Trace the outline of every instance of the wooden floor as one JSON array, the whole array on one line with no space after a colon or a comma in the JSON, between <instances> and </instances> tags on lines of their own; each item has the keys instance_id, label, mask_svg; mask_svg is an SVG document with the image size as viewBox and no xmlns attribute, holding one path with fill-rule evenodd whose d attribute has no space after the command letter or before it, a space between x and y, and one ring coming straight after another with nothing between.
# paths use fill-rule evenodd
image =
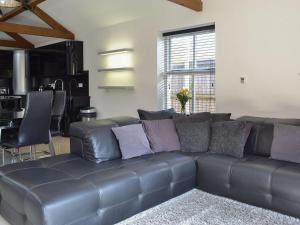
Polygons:
<instances>
[{"instance_id":1,"label":"wooden floor","mask_svg":"<svg viewBox=\"0 0 300 225\"><path fill-rule=\"evenodd\" d=\"M58 136L60 137L55 137L53 138L53 142L55 146L56 153L57 155L70 153L70 139L65 137L62 137ZM38 152L49 151L49 149L48 145L37 145L36 147L36 151ZM24 147L26 148L21 148L21 152L29 152L29 147Z\"/></svg>"},{"instance_id":2,"label":"wooden floor","mask_svg":"<svg viewBox=\"0 0 300 225\"><path fill-rule=\"evenodd\" d=\"M66 154L70 153L70 139L65 137L55 137L54 136L53 141L55 147L56 155ZM49 153L49 146L47 145L36 145L37 159L39 158L50 157ZM23 160L29 159L30 148L28 147L23 147L25 148L20 148L20 151L22 155ZM19 158L17 156L14 161L11 156L7 152L5 158L5 164L9 164L15 162L19 162ZM2 153L0 153L0 158L1 156L0 162L0 166L4 165L3 164L1 158L2 160Z\"/></svg>"}]
</instances>

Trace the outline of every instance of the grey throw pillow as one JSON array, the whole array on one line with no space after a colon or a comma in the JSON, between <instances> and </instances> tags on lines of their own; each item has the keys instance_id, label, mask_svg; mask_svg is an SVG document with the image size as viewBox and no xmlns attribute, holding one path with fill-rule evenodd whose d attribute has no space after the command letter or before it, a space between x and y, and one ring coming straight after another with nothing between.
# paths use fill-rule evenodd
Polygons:
<instances>
[{"instance_id":1,"label":"grey throw pillow","mask_svg":"<svg viewBox=\"0 0 300 225\"><path fill-rule=\"evenodd\" d=\"M245 145L251 129L251 124L241 121L230 121L226 122L219 122L213 123L211 132L211 138L209 150L211 153L215 153L227 155L232 156L238 158L243 158Z\"/></svg>"},{"instance_id":2,"label":"grey throw pillow","mask_svg":"<svg viewBox=\"0 0 300 225\"><path fill-rule=\"evenodd\" d=\"M230 121L231 119L231 113L212 113L211 116L211 118L213 122L217 122Z\"/></svg>"},{"instance_id":3,"label":"grey throw pillow","mask_svg":"<svg viewBox=\"0 0 300 225\"><path fill-rule=\"evenodd\" d=\"M195 122L199 122L210 121L211 119L211 114L208 112L204 112L202 113L197 113L189 115L178 114L174 114L173 118L175 123L177 124L178 123Z\"/></svg>"},{"instance_id":4,"label":"grey throw pillow","mask_svg":"<svg viewBox=\"0 0 300 225\"><path fill-rule=\"evenodd\" d=\"M271 158L273 159L292 162L296 163L300 163L300 127L298 126L287 125L281 124L275 124L274 127L274 136L271 151Z\"/></svg>"},{"instance_id":5,"label":"grey throw pillow","mask_svg":"<svg viewBox=\"0 0 300 225\"><path fill-rule=\"evenodd\" d=\"M123 159L128 159L144 155L153 153L150 147L149 142L144 131L142 124L133 124L135 125L131 125L120 127L116 127L112 128L112 130L118 140Z\"/></svg>"},{"instance_id":6,"label":"grey throw pillow","mask_svg":"<svg viewBox=\"0 0 300 225\"><path fill-rule=\"evenodd\" d=\"M207 152L209 147L210 139L210 123L211 122L208 121L200 123L197 122L193 123L189 122L185 123L178 123L176 124L177 132L179 137L181 148L182 151L187 152Z\"/></svg>"},{"instance_id":7,"label":"grey throw pillow","mask_svg":"<svg viewBox=\"0 0 300 225\"><path fill-rule=\"evenodd\" d=\"M154 120L142 121L144 127L148 138L150 143L151 149L155 152L171 151L180 150L180 144L176 130L175 125L172 119L168 119L164 120Z\"/></svg>"},{"instance_id":8,"label":"grey throw pillow","mask_svg":"<svg viewBox=\"0 0 300 225\"><path fill-rule=\"evenodd\" d=\"M175 110L172 108L170 108L170 109L158 111L148 111L140 109L137 110L139 115L140 120L156 120L169 119L173 118L173 115L176 114Z\"/></svg>"}]
</instances>

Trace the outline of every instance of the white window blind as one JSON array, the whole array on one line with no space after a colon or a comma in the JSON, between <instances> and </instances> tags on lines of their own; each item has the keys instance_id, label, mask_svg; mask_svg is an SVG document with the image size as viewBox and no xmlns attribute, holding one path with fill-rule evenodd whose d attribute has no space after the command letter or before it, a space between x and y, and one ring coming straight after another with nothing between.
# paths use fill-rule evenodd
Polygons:
<instances>
[{"instance_id":1,"label":"white window blind","mask_svg":"<svg viewBox=\"0 0 300 225\"><path fill-rule=\"evenodd\" d=\"M177 101L176 96L177 92L183 87L189 88L192 94L192 100L190 100L186 107L187 113L204 112L214 112L216 108L215 87L215 53L216 49L215 44L215 30L213 25L209 26L174 32L167 33L163 34L164 38L164 108L175 108L179 113L180 109L180 103Z\"/></svg>"}]
</instances>

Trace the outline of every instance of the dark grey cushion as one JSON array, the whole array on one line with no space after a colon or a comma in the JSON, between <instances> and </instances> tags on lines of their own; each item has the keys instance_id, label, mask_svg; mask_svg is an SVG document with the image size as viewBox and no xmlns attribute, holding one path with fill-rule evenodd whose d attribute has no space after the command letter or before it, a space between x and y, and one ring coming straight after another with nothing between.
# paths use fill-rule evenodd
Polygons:
<instances>
[{"instance_id":1,"label":"dark grey cushion","mask_svg":"<svg viewBox=\"0 0 300 225\"><path fill-rule=\"evenodd\" d=\"M214 123L215 122L230 121L231 117L231 113L211 113L211 119Z\"/></svg>"},{"instance_id":2,"label":"dark grey cushion","mask_svg":"<svg viewBox=\"0 0 300 225\"><path fill-rule=\"evenodd\" d=\"M186 122L188 123L178 123L176 124L177 132L179 137L181 148L182 151L187 152L207 152L208 150L210 139L210 123L211 122L208 121L199 123L198 122L194 123Z\"/></svg>"},{"instance_id":3,"label":"dark grey cushion","mask_svg":"<svg viewBox=\"0 0 300 225\"><path fill-rule=\"evenodd\" d=\"M172 119L174 114L176 114L175 110L172 108L170 109L158 111L148 111L140 109L137 110L140 118L140 120L155 120L168 119Z\"/></svg>"},{"instance_id":4,"label":"dark grey cushion","mask_svg":"<svg viewBox=\"0 0 300 225\"><path fill-rule=\"evenodd\" d=\"M201 122L210 121L211 119L211 114L208 112L205 112L201 113L197 113L189 115L177 114L174 115L173 118L176 124L177 123L194 122Z\"/></svg>"},{"instance_id":5,"label":"dark grey cushion","mask_svg":"<svg viewBox=\"0 0 300 225\"><path fill-rule=\"evenodd\" d=\"M281 124L275 124L274 129L274 136L271 151L271 158L273 159L287 161L291 162L300 163L300 127L298 126L287 125Z\"/></svg>"},{"instance_id":6,"label":"dark grey cushion","mask_svg":"<svg viewBox=\"0 0 300 225\"><path fill-rule=\"evenodd\" d=\"M238 158L243 158L244 154L244 148L251 129L251 125L249 123L240 121L227 121L225 122L221 122L213 123L212 127L212 131L210 144L209 151L212 153L216 153L223 154L231 156Z\"/></svg>"}]
</instances>

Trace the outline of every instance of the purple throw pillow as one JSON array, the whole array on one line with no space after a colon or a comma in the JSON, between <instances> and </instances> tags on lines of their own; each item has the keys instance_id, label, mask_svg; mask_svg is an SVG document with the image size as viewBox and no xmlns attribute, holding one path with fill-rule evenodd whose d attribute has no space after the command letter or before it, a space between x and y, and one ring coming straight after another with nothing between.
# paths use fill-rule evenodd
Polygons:
<instances>
[{"instance_id":1,"label":"purple throw pillow","mask_svg":"<svg viewBox=\"0 0 300 225\"><path fill-rule=\"evenodd\" d=\"M112 128L112 130L116 137L119 142L119 144L123 159L128 159L144 155L153 153L150 147L149 142L144 131L142 124L133 124L135 125L131 125L120 127L116 127Z\"/></svg>"},{"instance_id":2,"label":"purple throw pillow","mask_svg":"<svg viewBox=\"0 0 300 225\"><path fill-rule=\"evenodd\" d=\"M142 121L143 124L152 150L155 152L171 151L180 150L180 144L175 125L173 120L171 119L167 119L163 120L154 120Z\"/></svg>"},{"instance_id":3,"label":"purple throw pillow","mask_svg":"<svg viewBox=\"0 0 300 225\"><path fill-rule=\"evenodd\" d=\"M296 163L300 163L300 127L298 126L279 124L275 124L274 127L274 134L272 146L271 151L271 158L277 160L287 161Z\"/></svg>"}]
</instances>

